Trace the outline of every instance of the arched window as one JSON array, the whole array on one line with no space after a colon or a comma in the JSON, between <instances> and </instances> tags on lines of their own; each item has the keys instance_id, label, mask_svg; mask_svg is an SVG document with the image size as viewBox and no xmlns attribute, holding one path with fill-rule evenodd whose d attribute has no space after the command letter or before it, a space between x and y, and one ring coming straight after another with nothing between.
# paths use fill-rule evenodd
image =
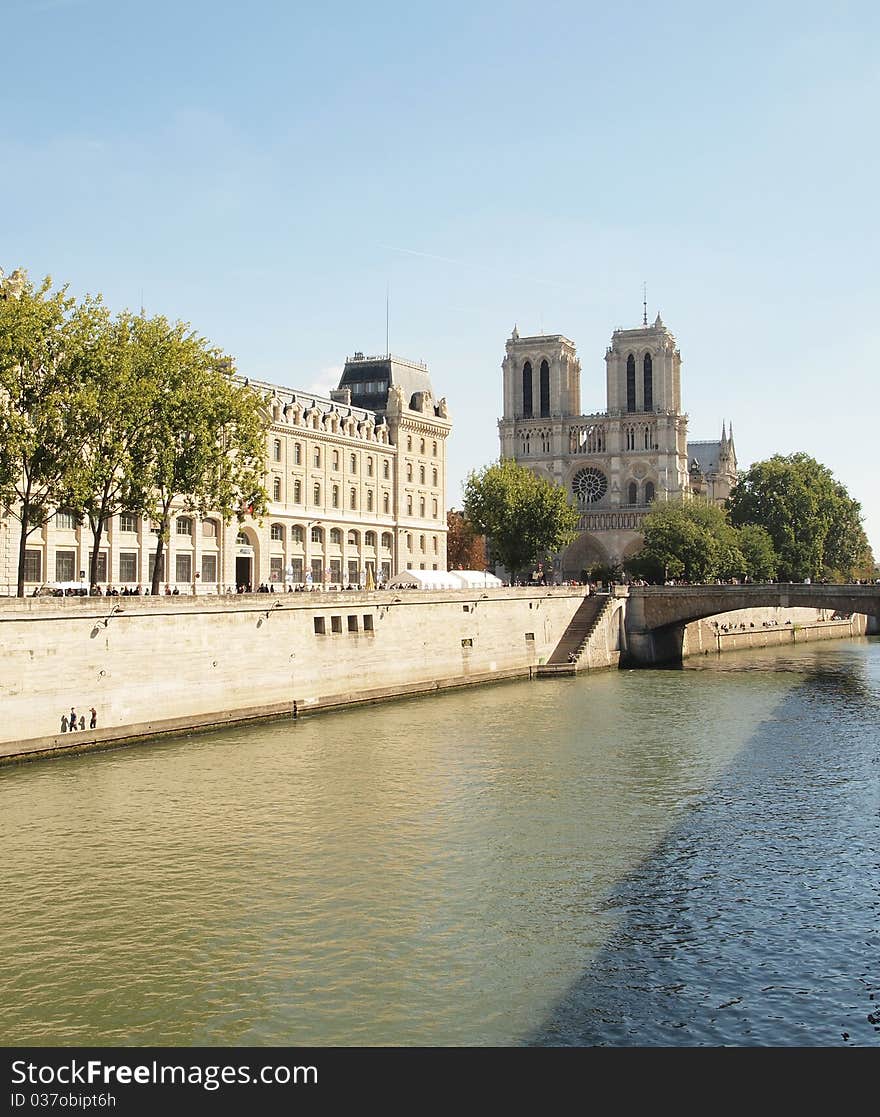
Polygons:
<instances>
[{"instance_id":1,"label":"arched window","mask_svg":"<svg viewBox=\"0 0 880 1117\"><path fill-rule=\"evenodd\" d=\"M313 503L318 506L321 502L321 485L315 482L313 490Z\"/></svg>"},{"instance_id":2,"label":"arched window","mask_svg":"<svg viewBox=\"0 0 880 1117\"><path fill-rule=\"evenodd\" d=\"M412 438L411 436L407 436L407 440L406 445L407 451L411 451L412 449Z\"/></svg>"},{"instance_id":3,"label":"arched window","mask_svg":"<svg viewBox=\"0 0 880 1117\"><path fill-rule=\"evenodd\" d=\"M368 456L366 460L366 472L368 477L373 477L373 460L372 456Z\"/></svg>"},{"instance_id":4,"label":"arched window","mask_svg":"<svg viewBox=\"0 0 880 1117\"><path fill-rule=\"evenodd\" d=\"M376 533L371 531L365 532L364 543L366 547L375 548L376 546Z\"/></svg>"},{"instance_id":5,"label":"arched window","mask_svg":"<svg viewBox=\"0 0 880 1117\"><path fill-rule=\"evenodd\" d=\"M332 508L339 508L339 486L334 484L332 487Z\"/></svg>"},{"instance_id":6,"label":"arched window","mask_svg":"<svg viewBox=\"0 0 880 1117\"><path fill-rule=\"evenodd\" d=\"M425 452L425 439L423 438L421 439L420 440L420 453L424 454Z\"/></svg>"},{"instance_id":7,"label":"arched window","mask_svg":"<svg viewBox=\"0 0 880 1117\"><path fill-rule=\"evenodd\" d=\"M437 536L432 536L433 544L433 550L434 554L438 554L438 540Z\"/></svg>"},{"instance_id":8,"label":"arched window","mask_svg":"<svg viewBox=\"0 0 880 1117\"><path fill-rule=\"evenodd\" d=\"M648 450L651 448L650 435L650 427L646 426L644 429L644 449Z\"/></svg>"},{"instance_id":9,"label":"arched window","mask_svg":"<svg viewBox=\"0 0 880 1117\"><path fill-rule=\"evenodd\" d=\"M644 410L647 412L653 410L653 390L652 359L650 353L645 353L643 360L643 390Z\"/></svg>"},{"instance_id":10,"label":"arched window","mask_svg":"<svg viewBox=\"0 0 880 1117\"><path fill-rule=\"evenodd\" d=\"M302 484L301 480L297 479L294 482L293 497L294 495L294 503L302 503Z\"/></svg>"},{"instance_id":11,"label":"arched window","mask_svg":"<svg viewBox=\"0 0 880 1117\"><path fill-rule=\"evenodd\" d=\"M273 499L276 501L280 501L281 497L281 482L280 478L276 476L273 480Z\"/></svg>"},{"instance_id":12,"label":"arched window","mask_svg":"<svg viewBox=\"0 0 880 1117\"><path fill-rule=\"evenodd\" d=\"M644 494L645 498L645 504L650 504L655 498L655 487L653 482L648 481L645 486L645 490Z\"/></svg>"},{"instance_id":13,"label":"arched window","mask_svg":"<svg viewBox=\"0 0 880 1117\"><path fill-rule=\"evenodd\" d=\"M330 531L330 544L341 545L342 541L342 531L338 528L332 528Z\"/></svg>"},{"instance_id":14,"label":"arched window","mask_svg":"<svg viewBox=\"0 0 880 1117\"><path fill-rule=\"evenodd\" d=\"M270 537L272 541L284 541L284 528L282 524L271 524L270 533Z\"/></svg>"},{"instance_id":15,"label":"arched window","mask_svg":"<svg viewBox=\"0 0 880 1117\"><path fill-rule=\"evenodd\" d=\"M420 479L420 484L425 485L425 468L423 464L419 469Z\"/></svg>"},{"instance_id":16,"label":"arched window","mask_svg":"<svg viewBox=\"0 0 880 1117\"><path fill-rule=\"evenodd\" d=\"M390 475L390 464L388 460L384 458L383 463L383 479L389 479Z\"/></svg>"},{"instance_id":17,"label":"arched window","mask_svg":"<svg viewBox=\"0 0 880 1117\"><path fill-rule=\"evenodd\" d=\"M540 367L540 413L541 417L550 417L550 374L548 362L543 360Z\"/></svg>"},{"instance_id":18,"label":"arched window","mask_svg":"<svg viewBox=\"0 0 880 1117\"><path fill-rule=\"evenodd\" d=\"M393 538L391 534L392 533L384 532L381 537L381 544L383 549L391 550L393 544Z\"/></svg>"},{"instance_id":19,"label":"arched window","mask_svg":"<svg viewBox=\"0 0 880 1117\"><path fill-rule=\"evenodd\" d=\"M238 531L236 539L236 545L243 546L249 546L250 544L249 540L247 536L243 531Z\"/></svg>"},{"instance_id":20,"label":"arched window","mask_svg":"<svg viewBox=\"0 0 880 1117\"><path fill-rule=\"evenodd\" d=\"M356 454L350 454L350 472L353 474L357 472L357 458Z\"/></svg>"},{"instance_id":21,"label":"arched window","mask_svg":"<svg viewBox=\"0 0 880 1117\"><path fill-rule=\"evenodd\" d=\"M523 367L522 374L523 414L523 418L533 418L532 372L532 367L530 362L526 361Z\"/></svg>"},{"instance_id":22,"label":"arched window","mask_svg":"<svg viewBox=\"0 0 880 1117\"><path fill-rule=\"evenodd\" d=\"M320 467L321 461L321 451L319 447L314 447L314 467Z\"/></svg>"},{"instance_id":23,"label":"arched window","mask_svg":"<svg viewBox=\"0 0 880 1117\"><path fill-rule=\"evenodd\" d=\"M438 472L435 467L433 470L433 479L432 483L435 488L438 484Z\"/></svg>"},{"instance_id":24,"label":"arched window","mask_svg":"<svg viewBox=\"0 0 880 1117\"><path fill-rule=\"evenodd\" d=\"M311 530L311 541L314 543L323 543L323 530L317 526L313 526Z\"/></svg>"},{"instance_id":25,"label":"arched window","mask_svg":"<svg viewBox=\"0 0 880 1117\"><path fill-rule=\"evenodd\" d=\"M412 534L407 532L406 537L406 544L407 550L412 550Z\"/></svg>"},{"instance_id":26,"label":"arched window","mask_svg":"<svg viewBox=\"0 0 880 1117\"><path fill-rule=\"evenodd\" d=\"M302 450L301 446L298 442L294 444L294 464L298 465L302 464Z\"/></svg>"},{"instance_id":27,"label":"arched window","mask_svg":"<svg viewBox=\"0 0 880 1117\"><path fill-rule=\"evenodd\" d=\"M281 461L281 440L275 439L273 447L273 457L275 461Z\"/></svg>"},{"instance_id":28,"label":"arched window","mask_svg":"<svg viewBox=\"0 0 880 1117\"><path fill-rule=\"evenodd\" d=\"M332 467L334 471L339 470L339 451L334 449L332 456Z\"/></svg>"},{"instance_id":29,"label":"arched window","mask_svg":"<svg viewBox=\"0 0 880 1117\"><path fill-rule=\"evenodd\" d=\"M408 494L407 499L407 514L412 515L413 502L412 501L412 496Z\"/></svg>"},{"instance_id":30,"label":"arched window","mask_svg":"<svg viewBox=\"0 0 880 1117\"><path fill-rule=\"evenodd\" d=\"M631 481L628 486L628 504L633 505L637 504L638 494L638 487L636 481Z\"/></svg>"},{"instance_id":31,"label":"arched window","mask_svg":"<svg viewBox=\"0 0 880 1117\"><path fill-rule=\"evenodd\" d=\"M367 510L372 513L373 509L374 497L373 490L367 490Z\"/></svg>"},{"instance_id":32,"label":"arched window","mask_svg":"<svg viewBox=\"0 0 880 1117\"><path fill-rule=\"evenodd\" d=\"M636 410L636 382L635 359L634 355L630 353L627 358L626 386L627 400L627 412L633 412Z\"/></svg>"},{"instance_id":33,"label":"arched window","mask_svg":"<svg viewBox=\"0 0 880 1117\"><path fill-rule=\"evenodd\" d=\"M192 536L192 520L187 517L178 517L176 524L176 535Z\"/></svg>"},{"instance_id":34,"label":"arched window","mask_svg":"<svg viewBox=\"0 0 880 1117\"><path fill-rule=\"evenodd\" d=\"M202 522L202 534L204 538L212 538L216 539L218 535L217 524L214 520L209 519Z\"/></svg>"},{"instance_id":35,"label":"arched window","mask_svg":"<svg viewBox=\"0 0 880 1117\"><path fill-rule=\"evenodd\" d=\"M407 462L406 467L406 480L410 483L413 479L413 470L412 463Z\"/></svg>"},{"instance_id":36,"label":"arched window","mask_svg":"<svg viewBox=\"0 0 880 1117\"><path fill-rule=\"evenodd\" d=\"M294 525L291 529L291 539L293 542L301 544L303 542L304 534L302 526L298 525Z\"/></svg>"},{"instance_id":37,"label":"arched window","mask_svg":"<svg viewBox=\"0 0 880 1117\"><path fill-rule=\"evenodd\" d=\"M420 514L421 518L425 518L425 511L426 505L424 497L420 497Z\"/></svg>"},{"instance_id":38,"label":"arched window","mask_svg":"<svg viewBox=\"0 0 880 1117\"><path fill-rule=\"evenodd\" d=\"M357 507L357 490L354 488L350 488L350 508L354 511Z\"/></svg>"},{"instance_id":39,"label":"arched window","mask_svg":"<svg viewBox=\"0 0 880 1117\"><path fill-rule=\"evenodd\" d=\"M419 538L420 546L420 551L425 553L425 536L421 534Z\"/></svg>"},{"instance_id":40,"label":"arched window","mask_svg":"<svg viewBox=\"0 0 880 1117\"><path fill-rule=\"evenodd\" d=\"M353 530L349 530L347 537L347 542L349 546L357 547L359 544L359 535L357 531Z\"/></svg>"},{"instance_id":41,"label":"arched window","mask_svg":"<svg viewBox=\"0 0 880 1117\"><path fill-rule=\"evenodd\" d=\"M383 512L388 515L390 508L390 501L388 493L383 493Z\"/></svg>"}]
</instances>

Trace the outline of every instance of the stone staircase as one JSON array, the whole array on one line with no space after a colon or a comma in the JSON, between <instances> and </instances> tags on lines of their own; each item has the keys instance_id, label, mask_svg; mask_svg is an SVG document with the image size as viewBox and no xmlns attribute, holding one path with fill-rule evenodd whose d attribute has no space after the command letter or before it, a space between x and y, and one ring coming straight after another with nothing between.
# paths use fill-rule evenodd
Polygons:
<instances>
[{"instance_id":1,"label":"stone staircase","mask_svg":"<svg viewBox=\"0 0 880 1117\"><path fill-rule=\"evenodd\" d=\"M590 639L596 627L604 615L612 607L613 597L608 594L593 594L583 600L546 664L539 665L536 670L537 676L573 675L583 668L580 661L589 644Z\"/></svg>"}]
</instances>

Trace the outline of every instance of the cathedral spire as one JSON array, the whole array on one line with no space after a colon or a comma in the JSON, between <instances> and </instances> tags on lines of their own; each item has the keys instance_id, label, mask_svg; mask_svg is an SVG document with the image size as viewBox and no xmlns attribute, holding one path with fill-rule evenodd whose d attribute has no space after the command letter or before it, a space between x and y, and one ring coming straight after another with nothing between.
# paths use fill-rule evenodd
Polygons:
<instances>
[{"instance_id":1,"label":"cathedral spire","mask_svg":"<svg viewBox=\"0 0 880 1117\"><path fill-rule=\"evenodd\" d=\"M643 326L647 327L648 323L647 316L647 307L646 286L646 282L643 282Z\"/></svg>"}]
</instances>

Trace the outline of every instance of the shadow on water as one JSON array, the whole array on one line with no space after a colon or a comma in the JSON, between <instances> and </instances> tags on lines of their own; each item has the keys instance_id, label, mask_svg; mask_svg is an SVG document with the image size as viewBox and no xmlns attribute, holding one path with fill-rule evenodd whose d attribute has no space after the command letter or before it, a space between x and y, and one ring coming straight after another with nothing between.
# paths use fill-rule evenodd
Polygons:
<instances>
[{"instance_id":1,"label":"shadow on water","mask_svg":"<svg viewBox=\"0 0 880 1117\"><path fill-rule=\"evenodd\" d=\"M880 703L877 692L849 665L831 669L826 662L797 687L759 728L715 786L606 901L605 908L621 920L608 945L565 994L526 1044L547 1046L880 1045L880 859L876 834L880 815Z\"/></svg>"}]
</instances>

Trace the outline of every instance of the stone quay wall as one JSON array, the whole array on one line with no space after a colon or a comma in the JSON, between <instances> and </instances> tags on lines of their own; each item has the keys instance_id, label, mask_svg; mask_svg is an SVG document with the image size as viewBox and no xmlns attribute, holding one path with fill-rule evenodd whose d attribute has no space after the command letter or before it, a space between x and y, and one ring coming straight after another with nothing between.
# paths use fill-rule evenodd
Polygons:
<instances>
[{"instance_id":1,"label":"stone quay wall","mask_svg":"<svg viewBox=\"0 0 880 1117\"><path fill-rule=\"evenodd\" d=\"M827 639L837 639L865 635L869 618L862 614L854 614L848 619L835 619L833 610L771 607L732 611L685 625L682 657L754 648L762 648Z\"/></svg>"},{"instance_id":2,"label":"stone quay wall","mask_svg":"<svg viewBox=\"0 0 880 1117\"><path fill-rule=\"evenodd\" d=\"M583 588L534 589L230 595L222 597L17 598L0 600L0 700L5 715L0 723L0 761L261 718L292 716L294 701L301 712L531 674L533 668L549 657L584 597ZM73 707L89 721L89 708L97 710L97 730L61 733L61 717Z\"/></svg>"}]
</instances>

